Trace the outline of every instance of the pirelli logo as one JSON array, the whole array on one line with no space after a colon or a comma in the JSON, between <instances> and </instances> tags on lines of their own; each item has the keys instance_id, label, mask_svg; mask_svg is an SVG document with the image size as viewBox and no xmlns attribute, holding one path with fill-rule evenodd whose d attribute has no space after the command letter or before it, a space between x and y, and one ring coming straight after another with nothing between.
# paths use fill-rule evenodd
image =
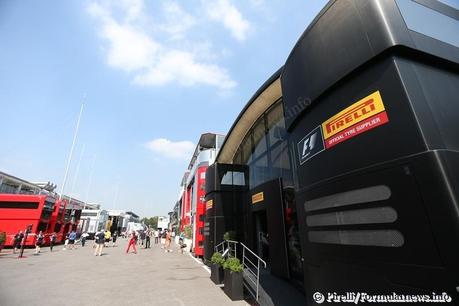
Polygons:
<instances>
[{"instance_id":1,"label":"pirelli logo","mask_svg":"<svg viewBox=\"0 0 459 306\"><path fill-rule=\"evenodd\" d=\"M253 195L252 196L252 204L255 204L264 200L264 193L262 192L258 192L260 193L257 193Z\"/></svg>"},{"instance_id":2,"label":"pirelli logo","mask_svg":"<svg viewBox=\"0 0 459 306\"><path fill-rule=\"evenodd\" d=\"M208 200L206 203L206 210L211 209L213 206L213 200Z\"/></svg>"},{"instance_id":3,"label":"pirelli logo","mask_svg":"<svg viewBox=\"0 0 459 306\"><path fill-rule=\"evenodd\" d=\"M389 119L379 91L375 92L356 102L341 111L328 119L311 131L301 140L298 143L299 162L302 164L316 155L338 144L358 135L389 122ZM316 139L320 136L320 140Z\"/></svg>"},{"instance_id":4,"label":"pirelli logo","mask_svg":"<svg viewBox=\"0 0 459 306\"><path fill-rule=\"evenodd\" d=\"M327 139L336 134L352 126L357 123L366 119L385 110L379 91L377 91L362 99L348 107L324 122L322 125L323 132L324 134L324 138Z\"/></svg>"}]
</instances>

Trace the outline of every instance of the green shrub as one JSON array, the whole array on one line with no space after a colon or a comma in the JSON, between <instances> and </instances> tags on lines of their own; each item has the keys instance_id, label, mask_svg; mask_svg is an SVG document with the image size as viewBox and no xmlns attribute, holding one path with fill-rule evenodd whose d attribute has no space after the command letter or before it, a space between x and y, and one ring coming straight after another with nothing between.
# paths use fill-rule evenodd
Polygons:
<instances>
[{"instance_id":1,"label":"green shrub","mask_svg":"<svg viewBox=\"0 0 459 306\"><path fill-rule=\"evenodd\" d=\"M228 269L234 272L242 272L243 270L243 265L241 264L239 259L234 257L230 257L225 261L224 266L223 264L224 269Z\"/></svg>"},{"instance_id":2,"label":"green shrub","mask_svg":"<svg viewBox=\"0 0 459 306\"><path fill-rule=\"evenodd\" d=\"M214 264L224 265L225 261L225 260L222 255L221 253L217 252L216 252L212 255L211 260L211 262Z\"/></svg>"},{"instance_id":3,"label":"green shrub","mask_svg":"<svg viewBox=\"0 0 459 306\"><path fill-rule=\"evenodd\" d=\"M223 239L227 241L230 240L235 240L236 238L236 232L234 231L228 231L227 233L226 231L223 237Z\"/></svg>"},{"instance_id":4,"label":"green shrub","mask_svg":"<svg viewBox=\"0 0 459 306\"><path fill-rule=\"evenodd\" d=\"M6 232L0 232L0 245L4 244L6 240Z\"/></svg>"},{"instance_id":5,"label":"green shrub","mask_svg":"<svg viewBox=\"0 0 459 306\"><path fill-rule=\"evenodd\" d=\"M185 237L185 238L190 239L192 238L192 229L191 225L187 225L184 227Z\"/></svg>"}]
</instances>

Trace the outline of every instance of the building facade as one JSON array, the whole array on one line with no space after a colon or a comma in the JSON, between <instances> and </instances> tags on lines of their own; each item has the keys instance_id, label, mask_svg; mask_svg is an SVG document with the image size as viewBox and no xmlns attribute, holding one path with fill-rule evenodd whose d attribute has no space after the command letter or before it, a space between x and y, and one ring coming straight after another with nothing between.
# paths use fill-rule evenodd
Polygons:
<instances>
[{"instance_id":1,"label":"building facade","mask_svg":"<svg viewBox=\"0 0 459 306\"><path fill-rule=\"evenodd\" d=\"M205 193L206 171L209 165L214 162L219 149L224 140L224 136L212 133L206 133L201 135L190 162L188 168L183 177L181 187L182 187L181 198L178 202L180 207L180 226L179 228L181 232L186 230L186 227L190 227L192 239L192 249L195 256L204 256L204 246L205 204Z\"/></svg>"}]
</instances>

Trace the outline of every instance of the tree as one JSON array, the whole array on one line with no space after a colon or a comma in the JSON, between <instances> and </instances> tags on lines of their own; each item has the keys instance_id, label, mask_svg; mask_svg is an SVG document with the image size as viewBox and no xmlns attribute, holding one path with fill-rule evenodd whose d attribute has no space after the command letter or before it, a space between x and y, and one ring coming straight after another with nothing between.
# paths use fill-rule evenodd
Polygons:
<instances>
[{"instance_id":1,"label":"tree","mask_svg":"<svg viewBox=\"0 0 459 306\"><path fill-rule=\"evenodd\" d=\"M158 217L156 216L154 217L146 218L142 218L140 222L152 228L157 228L158 221Z\"/></svg>"}]
</instances>

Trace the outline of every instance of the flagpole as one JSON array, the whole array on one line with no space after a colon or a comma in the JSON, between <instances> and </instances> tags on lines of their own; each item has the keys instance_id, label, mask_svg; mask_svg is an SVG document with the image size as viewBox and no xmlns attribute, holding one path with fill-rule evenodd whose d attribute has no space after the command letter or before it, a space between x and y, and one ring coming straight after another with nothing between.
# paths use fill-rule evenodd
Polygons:
<instances>
[{"instance_id":1,"label":"flagpole","mask_svg":"<svg viewBox=\"0 0 459 306\"><path fill-rule=\"evenodd\" d=\"M93 159L91 164L91 168L90 173L89 180L87 188L86 193L84 204L84 208L82 209L86 209L86 204L88 203L88 199L91 186L92 182L93 175L96 158L96 154L94 154Z\"/></svg>"},{"instance_id":2,"label":"flagpole","mask_svg":"<svg viewBox=\"0 0 459 306\"><path fill-rule=\"evenodd\" d=\"M76 182L78 179L81 162L85 151L85 144L83 144L79 159L75 173L73 180L72 187L71 186L70 196L72 197L75 195L73 195Z\"/></svg>"},{"instance_id":3,"label":"flagpole","mask_svg":"<svg viewBox=\"0 0 459 306\"><path fill-rule=\"evenodd\" d=\"M67 181L68 173L73 154L74 148L75 145L78 132L81 118L84 107L84 103L82 103L79 114L77 124L75 130L71 147L68 159L63 181L59 198L59 200L62 200L63 194Z\"/></svg>"}]
</instances>

